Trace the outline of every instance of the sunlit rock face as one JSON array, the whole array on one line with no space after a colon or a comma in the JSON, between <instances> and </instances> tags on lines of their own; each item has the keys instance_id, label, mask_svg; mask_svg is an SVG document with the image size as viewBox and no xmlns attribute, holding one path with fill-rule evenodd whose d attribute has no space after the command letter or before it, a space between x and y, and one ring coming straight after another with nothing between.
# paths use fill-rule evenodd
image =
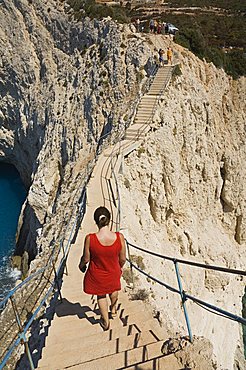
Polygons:
<instances>
[{"instance_id":1,"label":"sunlit rock face","mask_svg":"<svg viewBox=\"0 0 246 370\"><path fill-rule=\"evenodd\" d=\"M100 136L108 132L117 133L126 123L130 104L135 98L139 87L138 74L141 67L146 75L154 60L148 44L135 36L127 26L117 25L108 18L101 21L84 19L80 22L76 22L66 14L59 1L29 1L21 0L17 2L5 0L0 5L1 28L0 37L0 48L1 52L0 73L1 98L0 103L0 159L15 164L30 192L24 206L19 226L19 237L16 254L22 254L25 249L29 255L32 260L39 249L58 237L64 219L64 215L70 215L75 190L82 185L85 167L94 156ZM41 235L40 230L49 224L49 230Z\"/></svg>"},{"instance_id":2,"label":"sunlit rock face","mask_svg":"<svg viewBox=\"0 0 246 370\"><path fill-rule=\"evenodd\" d=\"M246 261L246 189L245 185L246 173L246 125L246 103L245 99L246 83L245 77L234 81L221 70L216 69L214 65L203 62L174 43L173 48L178 52L182 74L172 81L159 103L152 126L152 130L139 148L125 159L121 179L121 199L124 227L128 229L127 236L132 242L143 247L166 255L244 270ZM240 277L181 265L180 267L184 288L187 292L238 315L242 316L242 298L245 283ZM233 369L240 359L240 370L245 366L242 354L242 333L238 324L208 313L195 304L187 303L193 333L203 335L212 341L214 348L214 352L222 369ZM181 310L179 297L156 284L149 285L143 277L139 283L150 291L150 299L161 312L162 321L174 334L179 327L180 334L186 334L187 330ZM143 253L146 270L176 288L177 284L173 263L160 261ZM131 254L138 254L136 250L132 249Z\"/></svg>"},{"instance_id":3,"label":"sunlit rock face","mask_svg":"<svg viewBox=\"0 0 246 370\"><path fill-rule=\"evenodd\" d=\"M45 252L60 238L63 228L68 224L86 178L86 166L93 161L101 134L111 131L113 136L122 131L130 115L132 106L139 92L140 78L143 83L153 63L153 45L129 27L115 24L112 20L92 21L86 18L78 23L65 13L62 4L56 1L2 0L0 7L1 28L0 33L0 159L14 164L29 190L19 223L17 254L28 252L30 262L38 253L37 263L43 263ZM245 181L246 177L245 114L245 77L233 82L223 71L197 59L190 53L173 44L181 63L182 75L173 80L159 103L150 132L140 148L129 154L124 163L124 172L120 179L123 222L122 226L128 228L127 237L138 245L168 255L241 269L245 269ZM193 333L207 337L213 345L213 353L220 369L243 368L241 330L237 324L204 312L200 307L187 303ZM204 270L180 267L184 288L188 292L241 316L244 286L240 278ZM153 284L149 295L170 335L178 333L187 334L178 296ZM172 264L159 262L143 254L145 269L177 288L177 283ZM150 291L145 278L139 280L139 284Z\"/></svg>"}]
</instances>

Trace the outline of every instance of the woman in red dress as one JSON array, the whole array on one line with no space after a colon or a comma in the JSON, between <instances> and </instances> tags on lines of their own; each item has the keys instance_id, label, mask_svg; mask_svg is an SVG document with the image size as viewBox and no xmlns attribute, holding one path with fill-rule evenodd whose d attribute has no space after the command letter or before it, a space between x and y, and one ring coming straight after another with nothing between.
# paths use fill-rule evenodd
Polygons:
<instances>
[{"instance_id":1,"label":"woman in red dress","mask_svg":"<svg viewBox=\"0 0 246 370\"><path fill-rule=\"evenodd\" d=\"M120 280L122 272L121 268L122 268L126 260L126 250L124 236L118 232L113 232L109 229L110 213L106 207L98 207L94 213L94 218L99 230L97 233L87 235L85 239L83 255L80 262L79 267L81 271L85 271L87 262L89 265L84 278L84 292L88 294L97 295L97 300L101 316L101 325L104 330L108 330L109 326L108 303L106 295L108 294L110 299L110 309L112 317L116 316L116 306L118 298L118 292L121 288Z\"/></svg>"}]
</instances>

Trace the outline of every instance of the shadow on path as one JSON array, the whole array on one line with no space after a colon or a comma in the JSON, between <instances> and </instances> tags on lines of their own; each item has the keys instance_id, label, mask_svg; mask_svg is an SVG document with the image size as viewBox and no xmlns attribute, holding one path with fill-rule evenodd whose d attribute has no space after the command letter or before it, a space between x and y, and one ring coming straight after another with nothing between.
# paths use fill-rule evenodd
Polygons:
<instances>
[{"instance_id":1,"label":"shadow on path","mask_svg":"<svg viewBox=\"0 0 246 370\"><path fill-rule=\"evenodd\" d=\"M90 312L90 313L97 314L96 310L92 310L89 306L83 305L77 302L78 303L73 303L69 302L66 298L63 298L62 301L58 301L58 303L55 309L55 312L58 317L72 316L76 316L80 319L87 319L92 325L97 324L101 321L100 320L90 316L86 314Z\"/></svg>"}]
</instances>

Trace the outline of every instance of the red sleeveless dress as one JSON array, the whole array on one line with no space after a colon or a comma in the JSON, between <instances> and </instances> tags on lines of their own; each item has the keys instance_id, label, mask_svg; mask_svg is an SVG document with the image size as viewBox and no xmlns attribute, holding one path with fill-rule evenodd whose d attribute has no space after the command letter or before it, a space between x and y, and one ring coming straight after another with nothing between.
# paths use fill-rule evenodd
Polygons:
<instances>
[{"instance_id":1,"label":"red sleeveless dress","mask_svg":"<svg viewBox=\"0 0 246 370\"><path fill-rule=\"evenodd\" d=\"M90 242L90 261L89 266L85 274L84 281L84 292L88 294L99 295L103 295L112 293L112 292L120 290L121 288L120 278L122 273L121 268L119 262L119 254L122 247L120 237L118 232L116 232L116 240L112 245L106 246L100 243L95 233L93 234L89 234Z\"/></svg>"}]
</instances>

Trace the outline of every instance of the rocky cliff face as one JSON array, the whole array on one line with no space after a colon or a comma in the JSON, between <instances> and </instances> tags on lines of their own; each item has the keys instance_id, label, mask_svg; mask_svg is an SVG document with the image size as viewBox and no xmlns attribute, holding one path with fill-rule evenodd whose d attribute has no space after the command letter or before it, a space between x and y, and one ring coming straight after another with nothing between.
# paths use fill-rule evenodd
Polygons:
<instances>
[{"instance_id":1,"label":"rocky cliff face","mask_svg":"<svg viewBox=\"0 0 246 370\"><path fill-rule=\"evenodd\" d=\"M31 259L52 240L56 240L60 234L61 228L68 222L74 202L78 199L76 190L81 187L86 176L84 172L87 165L94 157L100 137L106 133L116 133L125 124L130 104L135 98L138 91L138 80L139 67L149 69L153 62L151 52L147 44L136 38L127 27L114 24L109 18L100 22L86 19L78 23L66 14L60 2L52 1L31 1L23 0L17 1L3 0L0 5L1 32L0 37L1 63L0 68L0 160L13 163L19 171L24 182L30 190L19 222L19 236L16 253L22 255L23 251L27 251Z\"/></svg>"},{"instance_id":2,"label":"rocky cliff face","mask_svg":"<svg viewBox=\"0 0 246 370\"><path fill-rule=\"evenodd\" d=\"M235 82L221 70L217 70L213 65L201 61L188 52L174 44L173 48L179 53L182 75L173 80L161 100L152 125L152 130L139 149L129 155L124 164L124 172L121 178L121 201L124 217L124 227L128 228L127 235L130 241L144 248L174 257L179 257L244 270L246 259L245 249L246 237L246 195L244 183L246 176L245 162L246 158L246 128L245 124L246 106L245 98L246 84L245 77ZM186 266L180 266L184 290L191 294L236 314L242 315L242 299L245 284L240 277ZM193 334L203 335L212 341L214 348L214 352L222 369L232 369L241 360L241 370L245 365L243 356L239 354L239 347L243 348L241 329L238 324L211 314L194 304L187 302ZM149 293L150 299L160 312L163 323L168 326L173 335L178 330L183 336L187 332L178 296L155 284L148 284L145 277L138 282L141 287L145 286ZM173 263L161 261L142 253L146 271L177 288L177 284ZM137 250L132 249L132 254L138 254Z\"/></svg>"},{"instance_id":3,"label":"rocky cliff face","mask_svg":"<svg viewBox=\"0 0 246 370\"><path fill-rule=\"evenodd\" d=\"M62 6L54 1L3 0L0 5L0 17L1 21L0 40L1 59L0 64L0 160L12 163L17 167L29 191L19 224L18 255L26 251L31 259L59 238L70 218L86 176L87 163L92 163L100 137L108 131L114 136L125 124L130 115L129 108L138 94L140 80L153 64L153 56L148 42L133 33L127 26L117 25L110 20L75 22L66 15ZM140 148L127 157L121 179L121 190L124 220L130 240L143 247L173 256L178 256L241 269L245 266L245 171L246 148L245 143L245 79L233 81L212 65L200 61L186 51L173 45L180 57L182 74L172 82L159 104L150 134ZM241 279L227 275L180 267L185 290L234 313L241 314L243 287ZM242 345L240 329L237 324L204 312L201 308L188 303L193 333L203 335L210 339L221 368L230 368L239 361ZM177 297L153 284L151 290L152 301L171 333L186 333L184 320ZM170 285L177 286L172 264L155 261L144 255L145 270L155 273ZM145 286L145 279L140 279L141 286Z\"/></svg>"}]
</instances>

